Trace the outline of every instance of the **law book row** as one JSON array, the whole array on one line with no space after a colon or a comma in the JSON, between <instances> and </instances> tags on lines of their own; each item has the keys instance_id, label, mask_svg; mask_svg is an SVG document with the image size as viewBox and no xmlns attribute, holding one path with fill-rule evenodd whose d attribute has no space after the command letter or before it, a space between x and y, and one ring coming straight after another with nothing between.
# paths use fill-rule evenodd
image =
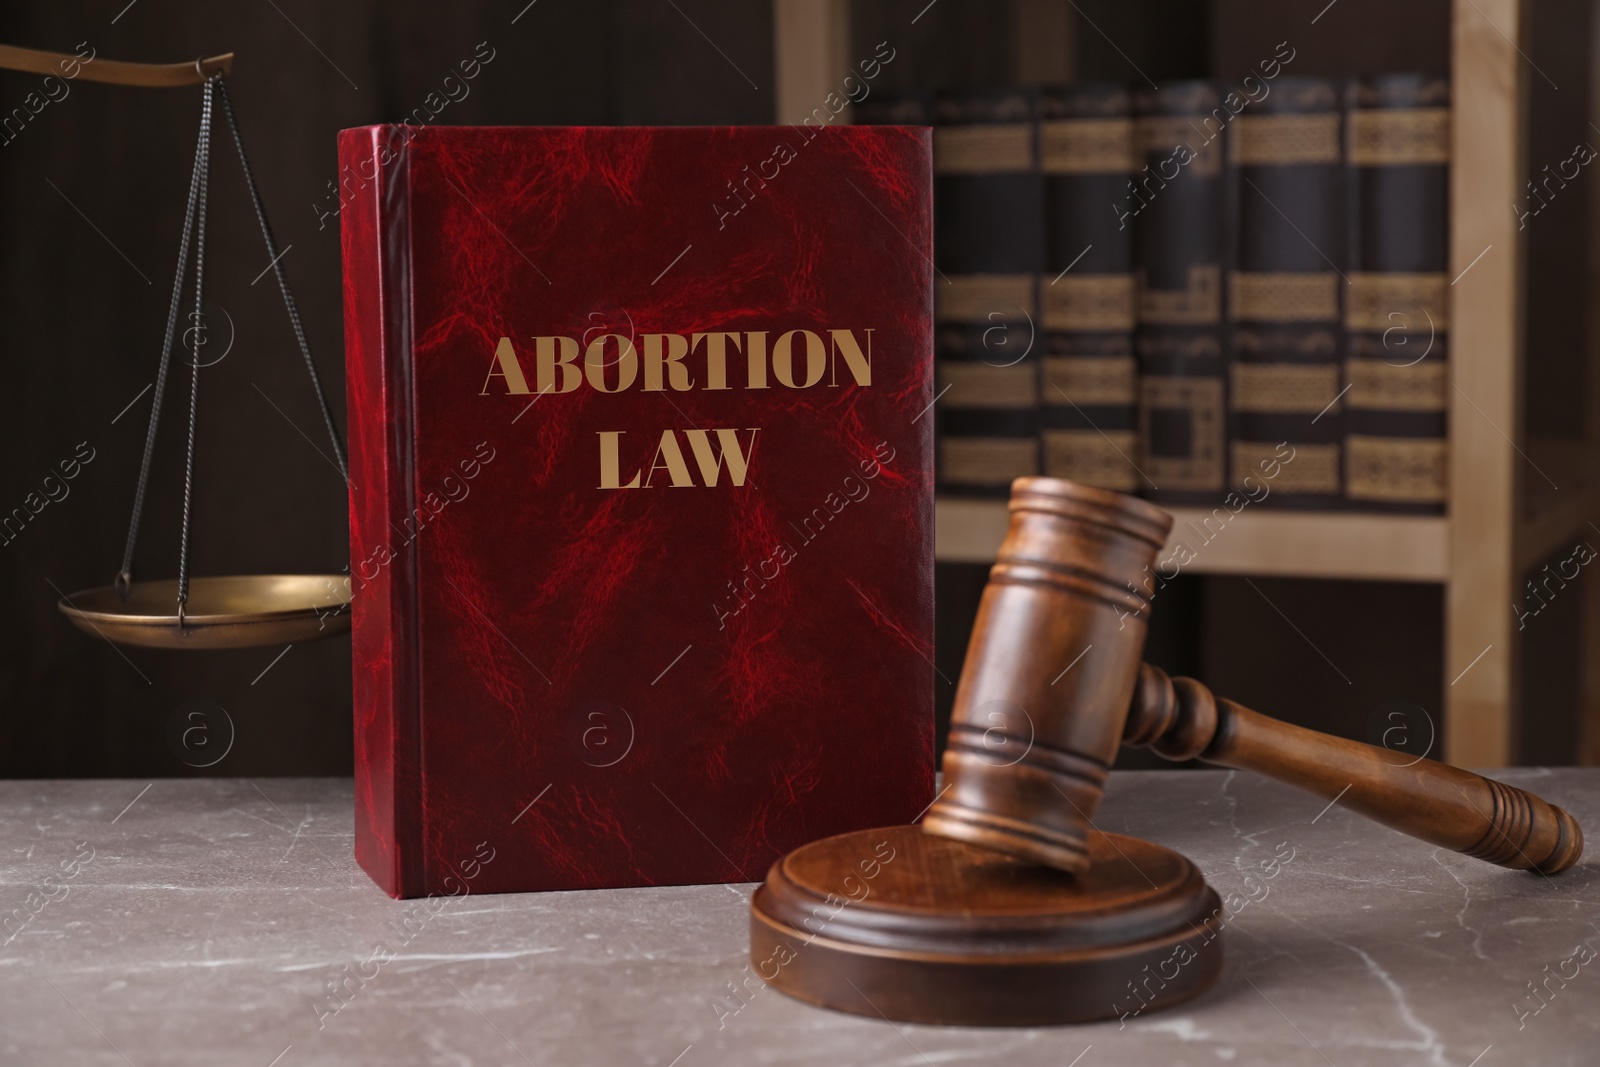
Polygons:
<instances>
[{"instance_id":1,"label":"law book row","mask_svg":"<svg viewBox=\"0 0 1600 1067\"><path fill-rule=\"evenodd\" d=\"M1003 496L1012 478L1043 473L1179 504L1213 504L1251 487L1262 462L1289 454L1264 505L1441 513L1447 488L1447 206L1450 118L1447 80L1412 73L1350 79L1289 76L1292 52L1237 84L1193 80L1143 88L1105 84L891 96L880 93L857 107L857 122L934 125L938 468L942 493Z\"/></svg>"}]
</instances>

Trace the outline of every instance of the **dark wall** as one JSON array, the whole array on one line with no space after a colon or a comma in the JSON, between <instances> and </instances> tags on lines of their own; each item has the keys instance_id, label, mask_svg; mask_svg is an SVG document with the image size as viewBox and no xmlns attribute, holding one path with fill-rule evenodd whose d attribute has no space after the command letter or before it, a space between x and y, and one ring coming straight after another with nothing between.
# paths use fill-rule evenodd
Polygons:
<instances>
[{"instance_id":1,"label":"dark wall","mask_svg":"<svg viewBox=\"0 0 1600 1067\"><path fill-rule=\"evenodd\" d=\"M1008 83L1014 80L1016 0L942 0L931 9L925 0L852 0L850 55L869 56L878 42L887 41L895 48L895 60L883 68L878 88L884 92L925 91L932 88L979 87Z\"/></svg>"},{"instance_id":2,"label":"dark wall","mask_svg":"<svg viewBox=\"0 0 1600 1067\"><path fill-rule=\"evenodd\" d=\"M1593 158L1600 136L1590 123L1592 10L1589 0L1539 0L1531 6L1528 31L1531 72L1528 78L1529 126L1526 153L1527 176L1538 188L1521 196L1515 210L1526 213L1527 285L1524 419L1528 435L1543 438L1582 438L1587 415L1591 317L1592 202L1595 186L1591 167L1584 166L1575 179L1567 180L1583 158Z\"/></svg>"},{"instance_id":3,"label":"dark wall","mask_svg":"<svg viewBox=\"0 0 1600 1067\"><path fill-rule=\"evenodd\" d=\"M130 89L75 81L0 147L0 515L20 505L83 442L94 457L0 552L0 776L348 774L351 764L349 639L293 646L208 654L121 649L75 631L54 607L61 592L109 583L119 566L146 424L168 302L199 115L200 89ZM543 0L518 13L518 3L308 3L217 5L188 0L139 0L115 18L119 6L0 3L4 42L69 52L85 41L103 58L165 62L230 50L239 53L230 90L318 363L343 426L339 237L328 185L337 175L333 135L341 128L403 118L484 42L493 56L462 97L432 119L437 124L764 123L773 115L771 6L734 0ZM347 563L344 487L330 460L315 404L271 275L251 283L268 263L229 143L213 152L206 299L235 323L232 350L201 375L193 573L336 572ZM174 366L135 571L141 576L175 575L188 366ZM165 739L169 718L191 699L223 707L237 732L229 755L205 773L184 764ZM43 81L39 75L0 72L0 115L20 105Z\"/></svg>"},{"instance_id":4,"label":"dark wall","mask_svg":"<svg viewBox=\"0 0 1600 1067\"><path fill-rule=\"evenodd\" d=\"M1443 750L1443 587L1435 584L1208 577L1202 622L1204 678L1215 690L1259 711L1297 724L1405 752L1439 758Z\"/></svg>"},{"instance_id":5,"label":"dark wall","mask_svg":"<svg viewBox=\"0 0 1600 1067\"><path fill-rule=\"evenodd\" d=\"M1332 76L1414 71L1446 75L1450 69L1451 0L1309 0L1212 0L1212 76L1224 79L1239 78L1255 70L1260 60L1272 56L1279 42L1287 42L1295 51L1291 74Z\"/></svg>"},{"instance_id":6,"label":"dark wall","mask_svg":"<svg viewBox=\"0 0 1600 1067\"><path fill-rule=\"evenodd\" d=\"M1137 84L1212 76L1204 43L1211 37L1217 5L1186 0L1082 0L1078 39L1078 77L1085 81L1124 81Z\"/></svg>"}]
</instances>

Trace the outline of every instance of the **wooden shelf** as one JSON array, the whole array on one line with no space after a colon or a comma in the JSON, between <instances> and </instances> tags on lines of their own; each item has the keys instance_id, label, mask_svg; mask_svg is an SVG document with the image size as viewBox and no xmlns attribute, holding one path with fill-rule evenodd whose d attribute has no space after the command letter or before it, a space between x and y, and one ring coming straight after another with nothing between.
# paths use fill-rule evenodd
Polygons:
<instances>
[{"instance_id":1,"label":"wooden shelf","mask_svg":"<svg viewBox=\"0 0 1600 1067\"><path fill-rule=\"evenodd\" d=\"M1315 512L1290 512L1246 509L1224 523L1202 508L1172 508L1175 524L1168 551L1183 541L1194 551L1194 559L1181 571L1191 573L1429 582L1444 582L1448 575L1448 521L1441 517ZM993 560L1008 525L1004 502L947 498L938 500L936 511L936 556L939 561L986 563Z\"/></svg>"}]
</instances>

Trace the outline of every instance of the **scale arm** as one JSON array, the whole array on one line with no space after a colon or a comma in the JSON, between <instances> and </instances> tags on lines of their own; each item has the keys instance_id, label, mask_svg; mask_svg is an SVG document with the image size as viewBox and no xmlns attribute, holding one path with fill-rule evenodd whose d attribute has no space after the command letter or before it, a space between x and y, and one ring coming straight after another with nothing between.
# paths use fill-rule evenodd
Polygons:
<instances>
[{"instance_id":1,"label":"scale arm","mask_svg":"<svg viewBox=\"0 0 1600 1067\"><path fill-rule=\"evenodd\" d=\"M96 57L86 60L80 55L45 51L0 44L0 68L39 74L60 76L65 70L64 64L77 64L79 69L75 79L137 87L173 87L199 85L215 74L230 75L234 52L175 64L156 64L115 61Z\"/></svg>"}]
</instances>

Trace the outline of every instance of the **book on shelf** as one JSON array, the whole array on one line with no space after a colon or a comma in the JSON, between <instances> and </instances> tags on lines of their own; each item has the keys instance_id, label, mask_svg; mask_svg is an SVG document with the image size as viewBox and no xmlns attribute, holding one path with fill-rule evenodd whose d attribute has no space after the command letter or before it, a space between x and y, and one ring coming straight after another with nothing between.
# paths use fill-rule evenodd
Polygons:
<instances>
[{"instance_id":1,"label":"book on shelf","mask_svg":"<svg viewBox=\"0 0 1600 1067\"><path fill-rule=\"evenodd\" d=\"M1348 85L1348 148L1354 220L1346 311L1345 481L1348 499L1366 509L1442 514L1448 485L1447 411L1449 403L1448 347L1448 249L1449 83L1444 77L1403 74L1357 78Z\"/></svg>"},{"instance_id":2,"label":"book on shelf","mask_svg":"<svg viewBox=\"0 0 1600 1067\"><path fill-rule=\"evenodd\" d=\"M393 896L491 892L753 881L783 852L825 835L913 820L932 796L932 431L922 414L932 402L931 148L926 128L427 128L377 125L340 134L344 172L362 175L341 214L350 416L356 859Z\"/></svg>"},{"instance_id":3,"label":"book on shelf","mask_svg":"<svg viewBox=\"0 0 1600 1067\"><path fill-rule=\"evenodd\" d=\"M957 494L1006 497L1013 479L1039 474L1039 366L1043 345L1038 304L1038 278L1046 263L1045 182L1039 166L1036 120L1039 94L1031 88L945 92L934 101L935 260L938 270L935 287L938 382L938 475L940 490Z\"/></svg>"},{"instance_id":4,"label":"book on shelf","mask_svg":"<svg viewBox=\"0 0 1600 1067\"><path fill-rule=\"evenodd\" d=\"M1225 314L1225 281L1230 263L1230 189L1225 148L1229 117L1218 85L1207 81L1185 81L1136 91L1135 101L1140 170L1127 181L1117 214L1132 225L1139 286L1136 344L1139 379L1139 462L1146 480L1145 495L1158 503L1210 505L1222 502L1228 486L1228 324Z\"/></svg>"},{"instance_id":5,"label":"book on shelf","mask_svg":"<svg viewBox=\"0 0 1600 1067\"><path fill-rule=\"evenodd\" d=\"M1342 128L1342 83L1335 78L1279 77L1232 122L1231 152L1237 171L1237 263L1228 280L1233 349L1230 371L1230 403L1235 431L1230 458L1232 488L1242 491L1261 483L1263 469L1277 469L1263 506L1329 508L1342 502L1341 313L1347 290L1348 218Z\"/></svg>"},{"instance_id":6,"label":"book on shelf","mask_svg":"<svg viewBox=\"0 0 1600 1067\"><path fill-rule=\"evenodd\" d=\"M1126 196L1129 179L1143 164L1138 151L1129 89L1121 84L1084 84L1045 89L1040 96L1039 151L1046 189L1047 263L1039 282L1039 307L1043 338L1040 401L1043 474L1134 494L1141 488L1137 423L1137 368L1133 347L1136 307L1132 225L1112 208Z\"/></svg>"}]
</instances>

